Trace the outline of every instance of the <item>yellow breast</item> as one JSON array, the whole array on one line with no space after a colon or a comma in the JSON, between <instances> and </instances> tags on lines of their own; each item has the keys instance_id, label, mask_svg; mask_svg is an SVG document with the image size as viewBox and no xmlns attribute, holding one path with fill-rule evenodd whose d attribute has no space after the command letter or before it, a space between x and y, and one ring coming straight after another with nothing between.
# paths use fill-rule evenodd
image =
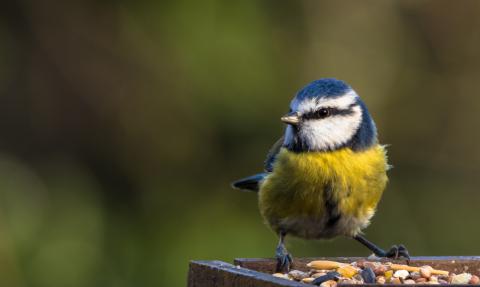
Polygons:
<instances>
[{"instance_id":1,"label":"yellow breast","mask_svg":"<svg viewBox=\"0 0 480 287\"><path fill-rule=\"evenodd\" d=\"M338 226L337 230L331 232L347 235L354 235L367 225L375 210L387 182L386 171L388 167L385 149L380 144L364 151L356 152L346 148L330 152L311 152L295 153L283 148L277 156L273 171L261 185L259 193L259 205L261 214L270 226L276 231L283 229L293 229L295 235L303 237L319 237L323 234L320 230L313 235L302 229L311 228L315 224L321 230L326 210L325 188L328 186L331 193L331 197L342 217L342 221L338 223L346 226Z\"/></svg>"}]
</instances>

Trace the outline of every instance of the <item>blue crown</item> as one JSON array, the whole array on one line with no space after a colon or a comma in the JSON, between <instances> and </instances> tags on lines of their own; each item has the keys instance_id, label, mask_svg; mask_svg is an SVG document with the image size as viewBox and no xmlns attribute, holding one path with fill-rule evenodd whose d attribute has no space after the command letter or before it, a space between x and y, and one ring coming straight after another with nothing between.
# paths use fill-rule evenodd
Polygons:
<instances>
[{"instance_id":1,"label":"blue crown","mask_svg":"<svg viewBox=\"0 0 480 287\"><path fill-rule=\"evenodd\" d=\"M349 85L342 81L332 78L326 78L317 80L310 83L302 89L297 93L296 98L301 101L306 99L318 97L334 97L342 95L346 93L352 89Z\"/></svg>"}]
</instances>

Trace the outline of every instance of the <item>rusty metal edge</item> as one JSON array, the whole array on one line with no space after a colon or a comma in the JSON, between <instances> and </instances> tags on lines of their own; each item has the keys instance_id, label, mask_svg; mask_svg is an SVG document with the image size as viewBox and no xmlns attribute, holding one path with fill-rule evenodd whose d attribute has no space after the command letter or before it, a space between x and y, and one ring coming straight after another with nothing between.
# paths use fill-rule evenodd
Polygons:
<instances>
[{"instance_id":1,"label":"rusty metal edge","mask_svg":"<svg viewBox=\"0 0 480 287\"><path fill-rule=\"evenodd\" d=\"M264 273L237 266L224 262L216 260L211 261L203 260L190 261L188 277L188 287L219 287L230 286L234 287L247 286L270 287L280 286L295 287L305 287L305 284L275 277L269 274Z\"/></svg>"}]
</instances>

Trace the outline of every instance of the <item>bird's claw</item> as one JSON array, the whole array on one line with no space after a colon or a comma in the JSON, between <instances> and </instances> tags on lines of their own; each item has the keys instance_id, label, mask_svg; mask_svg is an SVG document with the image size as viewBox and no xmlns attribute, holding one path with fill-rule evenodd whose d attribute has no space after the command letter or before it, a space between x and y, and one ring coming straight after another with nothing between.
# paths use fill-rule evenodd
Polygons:
<instances>
[{"instance_id":1,"label":"bird's claw","mask_svg":"<svg viewBox=\"0 0 480 287\"><path fill-rule=\"evenodd\" d=\"M408 251L404 245L400 244L398 245L394 245L387 251L383 257L394 259L394 260L402 258L406 259L408 263L410 260L410 256Z\"/></svg>"},{"instance_id":2,"label":"bird's claw","mask_svg":"<svg viewBox=\"0 0 480 287\"><path fill-rule=\"evenodd\" d=\"M277 272L289 272L292 261L292 258L285 247L283 245L279 245L276 249L275 256L277 260L277 264L276 269Z\"/></svg>"}]
</instances>

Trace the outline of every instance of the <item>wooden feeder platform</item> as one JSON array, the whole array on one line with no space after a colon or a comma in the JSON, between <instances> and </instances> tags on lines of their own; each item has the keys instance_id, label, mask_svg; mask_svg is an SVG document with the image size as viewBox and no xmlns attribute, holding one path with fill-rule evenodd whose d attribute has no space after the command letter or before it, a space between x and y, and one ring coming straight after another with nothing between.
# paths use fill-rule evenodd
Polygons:
<instances>
[{"instance_id":1,"label":"wooden feeder platform","mask_svg":"<svg viewBox=\"0 0 480 287\"><path fill-rule=\"evenodd\" d=\"M228 286L235 287L274 287L287 286L306 287L314 285L278 278L271 275L275 271L276 261L272 259L239 258L234 260L233 264L215 260L211 261L190 261L188 277L188 287L224 287ZM478 276L480 275L480 256L442 256L438 257L413 257L410 261L410 265L415 266L419 266L429 265L436 269L444 270L456 273L468 272ZM292 268L303 271L308 271L306 264L311 261L316 260L328 260L349 263L363 259L370 260L363 257L339 257L329 258L324 257L320 258L294 258ZM347 287L370 286L375 287L416 286L418 285L368 284L358 284L354 285L342 284L338 286ZM391 262L405 264L405 260L394 261L388 260ZM446 286L475 286L473 285L461 285L449 284Z\"/></svg>"}]
</instances>

